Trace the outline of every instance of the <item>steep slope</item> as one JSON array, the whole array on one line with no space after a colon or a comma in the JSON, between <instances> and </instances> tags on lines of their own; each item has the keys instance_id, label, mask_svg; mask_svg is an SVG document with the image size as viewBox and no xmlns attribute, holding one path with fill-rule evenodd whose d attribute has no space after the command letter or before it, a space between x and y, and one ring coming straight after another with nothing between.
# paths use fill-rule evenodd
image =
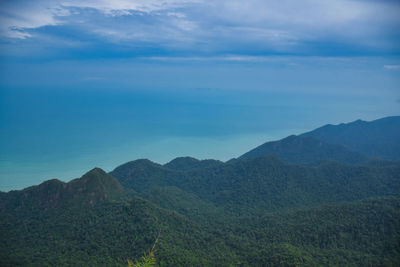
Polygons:
<instances>
[{"instance_id":1,"label":"steep slope","mask_svg":"<svg viewBox=\"0 0 400 267\"><path fill-rule=\"evenodd\" d=\"M302 134L302 136L307 136L316 138L326 143L342 145L347 147L353 150L364 154L370 157L376 157L391 160L400 160L400 116L392 116L368 122L360 120L345 124L344 123L337 125L327 125L306 133Z\"/></svg>"},{"instance_id":2,"label":"steep slope","mask_svg":"<svg viewBox=\"0 0 400 267\"><path fill-rule=\"evenodd\" d=\"M270 155L275 155L277 156L286 162L291 163L313 163L324 160L332 160L344 163L356 164L365 163L368 159L367 157L357 152L355 152L341 145L329 144L312 137L306 136L297 136L293 135L278 141L268 142L255 148L239 157L239 159L246 159L260 157Z\"/></svg>"}]
</instances>

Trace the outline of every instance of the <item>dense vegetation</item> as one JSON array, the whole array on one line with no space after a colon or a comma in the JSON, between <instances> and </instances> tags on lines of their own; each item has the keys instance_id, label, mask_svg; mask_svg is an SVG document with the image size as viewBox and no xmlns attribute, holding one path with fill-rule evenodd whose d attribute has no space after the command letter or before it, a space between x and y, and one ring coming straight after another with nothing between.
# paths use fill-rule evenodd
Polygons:
<instances>
[{"instance_id":1,"label":"dense vegetation","mask_svg":"<svg viewBox=\"0 0 400 267\"><path fill-rule=\"evenodd\" d=\"M139 266L143 265L172 266L398 266L400 262L400 162L381 160L366 160L359 152L350 152L344 146L323 144L310 137L291 137L270 147L278 151L284 151L292 159L260 154L256 157L244 157L223 163L215 160L198 160L190 157L178 158L164 165L145 160L137 160L121 165L109 174L97 168L68 183L52 180L23 190L0 194L0 266ZM349 155L363 158L349 164ZM302 162L301 156L304 151L304 161L312 164L287 163L293 161ZM338 161L325 161L333 155L337 155Z\"/></svg>"},{"instance_id":2,"label":"dense vegetation","mask_svg":"<svg viewBox=\"0 0 400 267\"><path fill-rule=\"evenodd\" d=\"M351 201L371 197L397 195L400 191L400 163L394 162L392 164L359 166L340 164L336 162L324 162L317 166L297 165L286 164L277 158L272 156L252 159L235 161L213 167L190 169L186 171L176 171L155 163L145 160L133 161L116 168L111 174L118 179L125 188L131 188L141 195L166 208L172 208L168 204L172 200L156 199L163 195L175 196L178 190L182 191L183 199L194 198L198 199L193 207L206 204L225 209L224 211L242 215L247 214L255 214L296 208L313 206L340 201Z\"/></svg>"}]
</instances>

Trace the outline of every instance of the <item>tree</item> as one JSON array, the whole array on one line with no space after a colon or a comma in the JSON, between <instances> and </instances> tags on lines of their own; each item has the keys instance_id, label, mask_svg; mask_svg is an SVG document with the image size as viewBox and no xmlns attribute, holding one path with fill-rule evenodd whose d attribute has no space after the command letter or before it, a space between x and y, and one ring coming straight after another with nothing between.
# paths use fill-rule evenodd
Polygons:
<instances>
[{"instance_id":1,"label":"tree","mask_svg":"<svg viewBox=\"0 0 400 267\"><path fill-rule=\"evenodd\" d=\"M141 259L135 261L135 263L132 263L128 258L128 267L156 267L157 265L155 256L154 251L159 238L159 234L154 243L150 252L146 255L146 254L140 258Z\"/></svg>"}]
</instances>

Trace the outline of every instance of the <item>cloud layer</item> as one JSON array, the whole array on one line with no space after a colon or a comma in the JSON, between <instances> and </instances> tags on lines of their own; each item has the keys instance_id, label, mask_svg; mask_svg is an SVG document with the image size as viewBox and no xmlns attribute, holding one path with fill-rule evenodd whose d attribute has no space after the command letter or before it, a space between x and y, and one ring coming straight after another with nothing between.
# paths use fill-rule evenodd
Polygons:
<instances>
[{"instance_id":1,"label":"cloud layer","mask_svg":"<svg viewBox=\"0 0 400 267\"><path fill-rule=\"evenodd\" d=\"M313 0L267 0L250 0L246 1L232 0L218 0L214 1L196 0L117 0L113 1L99 0L79 0L75 1L61 0L13 1L7 0L0 3L0 34L2 39L11 42L22 42L27 39L35 38L39 41L47 42L62 39L62 42L81 42L112 45L125 49L148 48L172 51L182 51L201 53L245 54L254 53L315 53L320 54L337 52L344 53L358 51L390 52L398 51L400 16L400 3L393 1L329 0L325 1Z\"/></svg>"}]
</instances>

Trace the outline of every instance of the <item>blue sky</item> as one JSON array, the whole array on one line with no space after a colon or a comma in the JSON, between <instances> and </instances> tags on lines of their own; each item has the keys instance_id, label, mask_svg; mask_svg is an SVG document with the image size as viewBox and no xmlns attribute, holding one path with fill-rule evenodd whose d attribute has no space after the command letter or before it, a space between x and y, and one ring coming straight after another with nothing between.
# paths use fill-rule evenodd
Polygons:
<instances>
[{"instance_id":1,"label":"blue sky","mask_svg":"<svg viewBox=\"0 0 400 267\"><path fill-rule=\"evenodd\" d=\"M125 0L105 1L87 0L65 1L57 0L47 1L7 0L0 2L0 191L19 189L55 177L68 181L95 166L110 170L127 161L145 157L163 164L177 156L190 156L225 160L235 157L264 142L307 131L327 123L349 122L358 119L371 120L400 113L400 1L350 0L321 1L317 0L246 1L226 0L204 1L200 0L132 1Z\"/></svg>"}]
</instances>

